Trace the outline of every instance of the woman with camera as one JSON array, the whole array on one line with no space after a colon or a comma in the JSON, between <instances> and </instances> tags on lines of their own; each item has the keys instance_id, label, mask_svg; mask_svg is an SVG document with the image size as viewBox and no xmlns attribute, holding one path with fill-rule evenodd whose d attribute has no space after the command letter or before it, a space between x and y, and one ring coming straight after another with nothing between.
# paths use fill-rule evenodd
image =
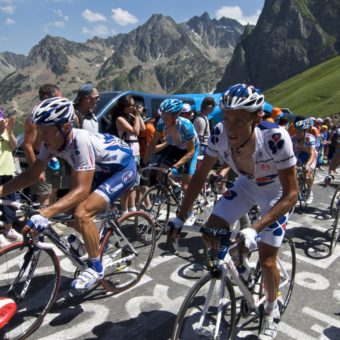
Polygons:
<instances>
[{"instance_id":1,"label":"woman with camera","mask_svg":"<svg viewBox=\"0 0 340 340\"><path fill-rule=\"evenodd\" d=\"M116 131L116 135L129 144L133 152L137 168L139 167L140 159L140 149L138 137L140 131L145 131L145 126L141 115L143 112L143 107L140 105L136 105L134 98L130 95L126 95L119 98L116 105L112 108L111 114L113 127L113 131ZM125 193L121 196L121 203L122 215L128 211L135 211L136 209L135 205L136 197L136 187L139 186L140 177L138 174L134 187L129 191Z\"/></svg>"}]
</instances>

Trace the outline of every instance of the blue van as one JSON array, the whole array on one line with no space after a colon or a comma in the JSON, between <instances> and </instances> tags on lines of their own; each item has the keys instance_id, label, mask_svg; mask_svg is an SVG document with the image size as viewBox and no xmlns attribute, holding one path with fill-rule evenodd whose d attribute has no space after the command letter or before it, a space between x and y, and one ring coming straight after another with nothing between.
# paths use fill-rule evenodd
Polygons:
<instances>
[{"instance_id":1,"label":"blue van","mask_svg":"<svg viewBox=\"0 0 340 340\"><path fill-rule=\"evenodd\" d=\"M173 95L159 94L147 93L135 91L104 91L99 93L100 97L96 107L95 113L99 122L100 130L102 129L102 119L107 113L117 102L120 97L127 95L132 95L136 103L142 105L146 110L146 114L151 117L157 113L160 103L164 100L168 98L177 98L182 100L183 102L188 103L193 107L196 112L200 111L200 107L203 100L206 96L213 96L216 102L217 103L219 102L220 94L179 94ZM209 119L213 119L215 124L221 120L221 112L217 104L213 112L209 115Z\"/></svg>"}]
</instances>

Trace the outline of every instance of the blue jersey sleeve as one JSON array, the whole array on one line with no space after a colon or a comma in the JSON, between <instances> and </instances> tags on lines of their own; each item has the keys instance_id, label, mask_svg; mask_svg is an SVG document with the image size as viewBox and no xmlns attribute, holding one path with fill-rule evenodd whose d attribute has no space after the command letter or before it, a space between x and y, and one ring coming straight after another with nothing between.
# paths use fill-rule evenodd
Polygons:
<instances>
[{"instance_id":1,"label":"blue jersey sleeve","mask_svg":"<svg viewBox=\"0 0 340 340\"><path fill-rule=\"evenodd\" d=\"M193 124L188 120L179 118L179 122L180 122L179 126L179 130L182 137L182 138L186 141L192 140L195 136L195 132Z\"/></svg>"}]
</instances>

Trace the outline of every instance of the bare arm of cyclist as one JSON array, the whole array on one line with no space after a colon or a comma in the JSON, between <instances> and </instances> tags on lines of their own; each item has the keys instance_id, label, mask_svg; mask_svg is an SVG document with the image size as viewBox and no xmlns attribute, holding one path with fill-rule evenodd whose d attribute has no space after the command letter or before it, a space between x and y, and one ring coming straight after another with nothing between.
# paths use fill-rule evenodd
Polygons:
<instances>
[{"instance_id":1,"label":"bare arm of cyclist","mask_svg":"<svg viewBox=\"0 0 340 340\"><path fill-rule=\"evenodd\" d=\"M43 172L47 165L47 162L42 161L37 159L24 173L22 173L8 182L4 185L0 187L0 197L4 196L17 191L20 189L27 187L33 184L39 177L42 172Z\"/></svg>"},{"instance_id":2,"label":"bare arm of cyclist","mask_svg":"<svg viewBox=\"0 0 340 340\"><path fill-rule=\"evenodd\" d=\"M225 179L228 174L230 170L230 166L226 163L224 162L221 167L216 173L216 174L221 176Z\"/></svg>"},{"instance_id":3,"label":"bare arm of cyclist","mask_svg":"<svg viewBox=\"0 0 340 340\"><path fill-rule=\"evenodd\" d=\"M192 178L187 189L184 197L182 203L181 208L177 216L184 221L187 217L188 212L191 210L192 205L202 188L204 184L209 173L216 161L216 158L209 156L205 154L200 167L195 173Z\"/></svg>"},{"instance_id":4,"label":"bare arm of cyclist","mask_svg":"<svg viewBox=\"0 0 340 340\"><path fill-rule=\"evenodd\" d=\"M296 179L296 169L294 165L292 167L284 169L278 171L279 178L281 183L283 192L282 196L272 208L256 222L251 226L258 232L269 226L275 222L292 208L296 203L298 195L298 187Z\"/></svg>"},{"instance_id":5,"label":"bare arm of cyclist","mask_svg":"<svg viewBox=\"0 0 340 340\"><path fill-rule=\"evenodd\" d=\"M87 198L90 192L94 174L96 170L91 170L87 171L74 171L71 178L71 190L63 197L53 204L47 207L40 210L41 215L45 217L50 218L58 214L66 211L74 207Z\"/></svg>"},{"instance_id":6,"label":"bare arm of cyclist","mask_svg":"<svg viewBox=\"0 0 340 340\"><path fill-rule=\"evenodd\" d=\"M155 131L155 132L150 143L147 147L146 152L144 158L144 163L147 164L151 155L155 152L155 150L156 146L162 135L161 132Z\"/></svg>"},{"instance_id":7,"label":"bare arm of cyclist","mask_svg":"<svg viewBox=\"0 0 340 340\"><path fill-rule=\"evenodd\" d=\"M163 142L165 143L157 144L155 147L155 153L157 153L161 151L167 147L168 146L167 142Z\"/></svg>"},{"instance_id":8,"label":"bare arm of cyclist","mask_svg":"<svg viewBox=\"0 0 340 340\"><path fill-rule=\"evenodd\" d=\"M195 150L195 142L194 138L193 138L186 143L187 149L187 153L174 164L173 163L173 167L178 168L186 163L193 157Z\"/></svg>"}]
</instances>

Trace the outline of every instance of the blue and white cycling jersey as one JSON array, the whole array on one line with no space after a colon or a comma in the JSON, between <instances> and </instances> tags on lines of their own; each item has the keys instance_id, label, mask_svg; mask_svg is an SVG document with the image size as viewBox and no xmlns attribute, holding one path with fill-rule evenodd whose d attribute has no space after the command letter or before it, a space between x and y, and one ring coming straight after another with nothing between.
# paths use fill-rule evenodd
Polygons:
<instances>
[{"instance_id":1,"label":"blue and white cycling jersey","mask_svg":"<svg viewBox=\"0 0 340 340\"><path fill-rule=\"evenodd\" d=\"M317 148L317 144L315 136L309 133L306 133L304 139L300 142L296 136L292 137L293 148L297 159L298 159L299 163L304 164L307 162L310 157L309 151L310 147L313 150L311 150L314 155L314 160L312 165L310 165L314 168L315 168L318 154Z\"/></svg>"},{"instance_id":2,"label":"blue and white cycling jersey","mask_svg":"<svg viewBox=\"0 0 340 340\"><path fill-rule=\"evenodd\" d=\"M246 214L254 204L259 204L262 216L269 212L272 208L282 197L283 191L279 176L279 170L286 169L292 167L296 164L292 143L288 132L284 129L275 124L264 122L255 127L254 131L255 135L255 151L253 155L254 169L255 171L253 176L242 174L237 167L233 159L231 150L228 140L227 132L223 123L217 124L211 134L206 152L207 155L215 158L220 157L239 175L232 187L228 189L214 207L212 214L217 216L226 221L231 226L240 218ZM282 216L274 223L261 231L261 242L262 242L274 247L280 247L284 236L287 221L289 213Z\"/></svg>"},{"instance_id":3,"label":"blue and white cycling jersey","mask_svg":"<svg viewBox=\"0 0 340 340\"><path fill-rule=\"evenodd\" d=\"M178 148L183 150L187 149L186 143L194 138L195 149L199 146L199 142L197 134L192 123L187 119L180 117L178 117L176 126L178 134L178 140L174 140L167 131L167 127L166 127L162 118L158 122L156 126L156 132L164 132L167 144L178 147Z\"/></svg>"},{"instance_id":4,"label":"blue and white cycling jersey","mask_svg":"<svg viewBox=\"0 0 340 340\"><path fill-rule=\"evenodd\" d=\"M281 184L278 175L278 170L288 168L296 164L291 138L286 130L273 123L263 122L255 127L255 152L253 156L253 160L255 165L255 171L254 176L245 176L251 181L256 183L257 187L274 186L281 189ZM239 171L234 162L228 141L227 132L222 122L215 126L211 134L206 152L210 157L220 157L239 175L244 175Z\"/></svg>"},{"instance_id":5,"label":"blue and white cycling jersey","mask_svg":"<svg viewBox=\"0 0 340 340\"><path fill-rule=\"evenodd\" d=\"M94 133L86 130L73 128L71 141L67 144L65 148L62 152L52 151L48 150L44 144L41 146L38 158L43 161L48 161L54 157L57 156L64 159L76 171L83 171L92 170L109 174L119 171L128 165L133 158L132 151L128 144L116 137L109 134Z\"/></svg>"}]
</instances>

